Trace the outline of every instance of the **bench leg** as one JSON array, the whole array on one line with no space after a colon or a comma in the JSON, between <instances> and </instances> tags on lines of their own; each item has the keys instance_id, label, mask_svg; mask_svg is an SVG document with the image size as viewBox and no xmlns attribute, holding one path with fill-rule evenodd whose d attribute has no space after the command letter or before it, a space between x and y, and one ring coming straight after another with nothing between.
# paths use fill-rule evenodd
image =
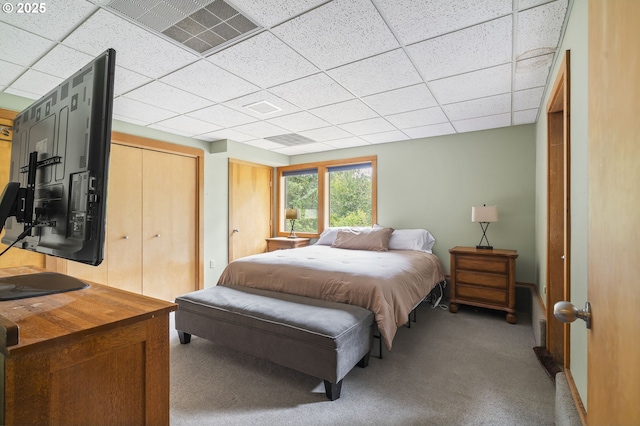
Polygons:
<instances>
[{"instance_id":1,"label":"bench leg","mask_svg":"<svg viewBox=\"0 0 640 426\"><path fill-rule=\"evenodd\" d=\"M337 383L332 383L327 380L324 380L325 391L327 397L330 401L334 401L337 400L340 396L342 383L342 379Z\"/></svg>"},{"instance_id":2,"label":"bench leg","mask_svg":"<svg viewBox=\"0 0 640 426\"><path fill-rule=\"evenodd\" d=\"M358 367L364 368L367 367L369 362L371 351L370 351L357 363Z\"/></svg>"},{"instance_id":3,"label":"bench leg","mask_svg":"<svg viewBox=\"0 0 640 426\"><path fill-rule=\"evenodd\" d=\"M183 332L178 330L178 336L181 344L186 344L190 343L191 339L191 334Z\"/></svg>"}]
</instances>

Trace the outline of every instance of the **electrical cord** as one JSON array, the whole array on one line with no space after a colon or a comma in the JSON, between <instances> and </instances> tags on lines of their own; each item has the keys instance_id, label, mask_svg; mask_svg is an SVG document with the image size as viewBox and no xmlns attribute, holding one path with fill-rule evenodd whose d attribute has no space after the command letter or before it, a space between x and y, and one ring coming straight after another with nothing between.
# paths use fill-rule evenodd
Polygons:
<instances>
[{"instance_id":1,"label":"electrical cord","mask_svg":"<svg viewBox=\"0 0 640 426\"><path fill-rule=\"evenodd\" d=\"M4 250L0 253L0 256L4 255L7 251L11 248L19 241L28 235L33 227L32 225L31 225L20 234L15 241Z\"/></svg>"}]
</instances>

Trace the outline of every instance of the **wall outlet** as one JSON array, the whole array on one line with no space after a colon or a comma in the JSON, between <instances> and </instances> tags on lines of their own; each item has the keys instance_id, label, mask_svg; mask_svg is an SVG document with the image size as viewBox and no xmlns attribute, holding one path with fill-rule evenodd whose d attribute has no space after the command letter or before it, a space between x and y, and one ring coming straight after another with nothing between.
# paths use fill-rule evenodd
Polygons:
<instances>
[{"instance_id":1,"label":"wall outlet","mask_svg":"<svg viewBox=\"0 0 640 426\"><path fill-rule=\"evenodd\" d=\"M215 260L210 260L210 268L215 268L215 264L216 264Z\"/></svg>"}]
</instances>

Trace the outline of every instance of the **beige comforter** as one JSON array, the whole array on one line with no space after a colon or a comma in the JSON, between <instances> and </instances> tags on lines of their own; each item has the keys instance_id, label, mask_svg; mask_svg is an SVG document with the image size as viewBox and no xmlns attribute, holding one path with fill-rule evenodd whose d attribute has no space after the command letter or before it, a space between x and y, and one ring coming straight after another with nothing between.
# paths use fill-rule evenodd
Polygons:
<instances>
[{"instance_id":1,"label":"beige comforter","mask_svg":"<svg viewBox=\"0 0 640 426\"><path fill-rule=\"evenodd\" d=\"M398 328L407 322L409 313L431 290L436 284L445 278L439 259L435 255L422 252L405 250L393 250L386 252L379 252L343 249L326 246L314 245L296 249L282 250L250 256L231 262L222 273L217 285L251 287L299 295L360 306L374 312L377 325L386 347L391 350L393 339Z\"/></svg>"}]
</instances>

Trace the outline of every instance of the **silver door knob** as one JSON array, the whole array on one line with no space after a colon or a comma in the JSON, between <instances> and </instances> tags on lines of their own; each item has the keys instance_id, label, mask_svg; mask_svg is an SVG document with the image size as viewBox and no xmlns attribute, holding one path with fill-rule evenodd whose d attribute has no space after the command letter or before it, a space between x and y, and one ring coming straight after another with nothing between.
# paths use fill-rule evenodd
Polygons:
<instances>
[{"instance_id":1,"label":"silver door knob","mask_svg":"<svg viewBox=\"0 0 640 426\"><path fill-rule=\"evenodd\" d=\"M160 234L156 234L155 236L156 238L160 238Z\"/></svg>"},{"instance_id":2,"label":"silver door knob","mask_svg":"<svg viewBox=\"0 0 640 426\"><path fill-rule=\"evenodd\" d=\"M591 312L590 303L586 301L584 309L579 309L569 302L565 301L559 301L554 306L554 316L560 321L565 323L572 322L579 318L585 321L587 329L591 329Z\"/></svg>"},{"instance_id":3,"label":"silver door knob","mask_svg":"<svg viewBox=\"0 0 640 426\"><path fill-rule=\"evenodd\" d=\"M234 228L233 231L233 233L238 233L240 232L239 228Z\"/></svg>"},{"instance_id":4,"label":"silver door knob","mask_svg":"<svg viewBox=\"0 0 640 426\"><path fill-rule=\"evenodd\" d=\"M122 238L126 240L127 239L129 239L129 237L130 236L126 235Z\"/></svg>"}]
</instances>

